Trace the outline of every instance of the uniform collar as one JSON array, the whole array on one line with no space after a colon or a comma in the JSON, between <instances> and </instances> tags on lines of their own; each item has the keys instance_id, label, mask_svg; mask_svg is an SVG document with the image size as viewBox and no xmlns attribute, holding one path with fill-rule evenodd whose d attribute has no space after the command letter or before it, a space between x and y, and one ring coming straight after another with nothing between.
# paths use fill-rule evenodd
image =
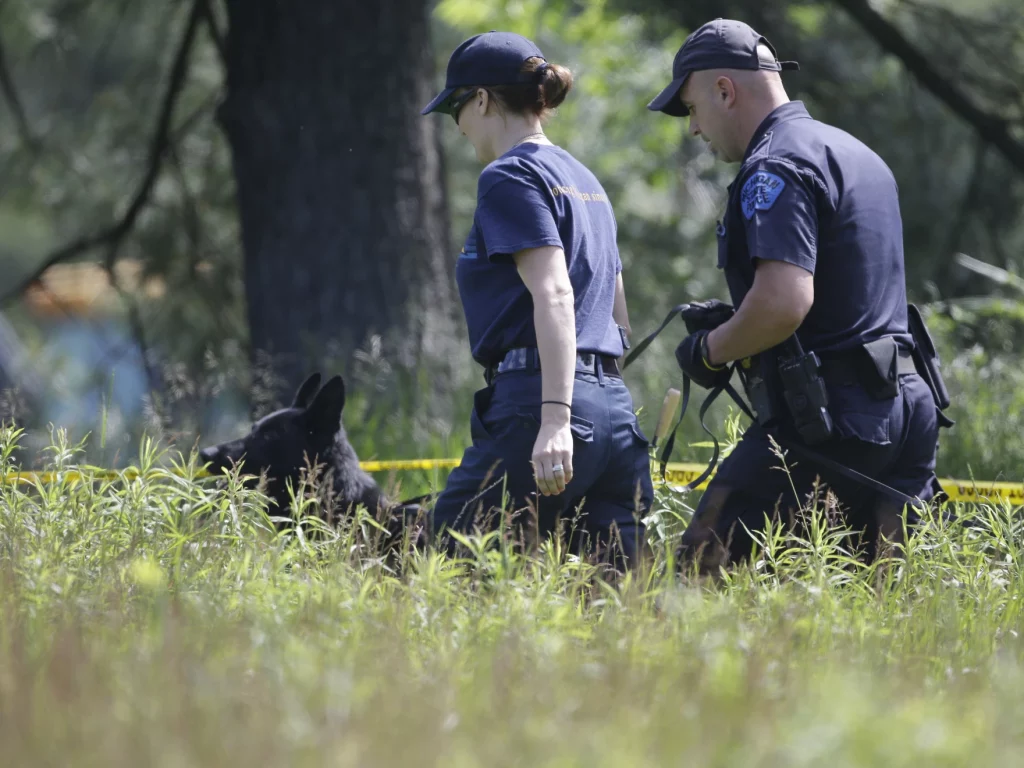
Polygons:
<instances>
[{"instance_id":1,"label":"uniform collar","mask_svg":"<svg viewBox=\"0 0 1024 768\"><path fill-rule=\"evenodd\" d=\"M788 102L776 108L761 122L754 134L748 146L744 156L744 163L750 157L756 147L760 145L768 133L778 124L792 120L804 118L811 119L810 115L802 101L797 100Z\"/></svg>"}]
</instances>

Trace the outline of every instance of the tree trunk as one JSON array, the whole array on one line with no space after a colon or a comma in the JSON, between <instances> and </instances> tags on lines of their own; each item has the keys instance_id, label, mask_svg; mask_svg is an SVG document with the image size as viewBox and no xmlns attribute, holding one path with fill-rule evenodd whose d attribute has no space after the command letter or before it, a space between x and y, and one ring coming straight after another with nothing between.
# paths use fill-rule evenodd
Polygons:
<instances>
[{"instance_id":1,"label":"tree trunk","mask_svg":"<svg viewBox=\"0 0 1024 768\"><path fill-rule=\"evenodd\" d=\"M457 335L452 279L455 257L449 244L447 205L437 119L418 114L432 96L434 70L429 39L429 14L427 0L380 0L364 3L317 0L226 0L229 23L226 45L227 97L218 115L232 151L242 235L251 348L256 359L269 355L279 395L293 389L314 365L339 357L346 371L355 351L375 335L382 336L385 357L406 366L431 365L440 379Z\"/></svg>"}]
</instances>

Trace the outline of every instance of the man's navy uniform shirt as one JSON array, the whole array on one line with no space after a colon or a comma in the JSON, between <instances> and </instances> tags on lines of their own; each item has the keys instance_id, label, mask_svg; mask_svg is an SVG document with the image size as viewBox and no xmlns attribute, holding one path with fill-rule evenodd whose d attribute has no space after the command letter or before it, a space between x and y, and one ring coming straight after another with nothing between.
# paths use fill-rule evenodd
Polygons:
<instances>
[{"instance_id":1,"label":"man's navy uniform shirt","mask_svg":"<svg viewBox=\"0 0 1024 768\"><path fill-rule=\"evenodd\" d=\"M749 145L739 173L731 186L727 212L719 230L719 268L723 268L733 302L737 307L754 282L755 259L783 261L800 267L814 274L814 303L797 334L805 351L841 351L886 336L893 336L909 350L913 343L908 330L902 230L897 185L889 168L875 152L846 132L812 119L803 104L795 100L777 108L762 122Z\"/></svg>"},{"instance_id":2,"label":"man's navy uniform shirt","mask_svg":"<svg viewBox=\"0 0 1024 768\"><path fill-rule=\"evenodd\" d=\"M498 363L510 348L537 346L532 297L518 273L512 255L521 250L546 246L562 247L574 295L577 350L619 357L624 350L612 313L617 275L622 269L616 242L616 222L608 196L594 175L566 151L556 146L527 143L517 146L487 166L479 177L474 223L458 261L456 278L467 322L473 358L486 367Z\"/></svg>"}]
</instances>

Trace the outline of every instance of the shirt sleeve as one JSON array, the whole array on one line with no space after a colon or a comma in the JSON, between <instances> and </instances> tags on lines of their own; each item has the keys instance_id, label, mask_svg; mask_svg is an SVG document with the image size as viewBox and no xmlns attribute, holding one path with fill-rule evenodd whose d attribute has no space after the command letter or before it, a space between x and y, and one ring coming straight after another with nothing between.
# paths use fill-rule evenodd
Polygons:
<instances>
[{"instance_id":1,"label":"shirt sleeve","mask_svg":"<svg viewBox=\"0 0 1024 768\"><path fill-rule=\"evenodd\" d=\"M740 196L740 209L747 237L748 250L751 258L785 262L801 267L813 274L816 266L818 227L817 204L813 177L787 163L766 159L757 163L743 178Z\"/></svg>"},{"instance_id":2,"label":"shirt sleeve","mask_svg":"<svg viewBox=\"0 0 1024 768\"><path fill-rule=\"evenodd\" d=\"M478 200L476 218L486 249L486 257L492 261L497 257L508 256L525 249L547 246L563 246L552 207L543 192L528 181L516 179L506 179L492 186Z\"/></svg>"}]
</instances>

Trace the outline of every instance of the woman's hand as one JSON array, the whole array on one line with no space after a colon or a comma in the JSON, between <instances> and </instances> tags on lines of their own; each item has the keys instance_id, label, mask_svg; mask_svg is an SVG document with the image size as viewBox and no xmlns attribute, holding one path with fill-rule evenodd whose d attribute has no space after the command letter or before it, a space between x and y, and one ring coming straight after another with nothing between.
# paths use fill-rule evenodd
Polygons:
<instances>
[{"instance_id":1,"label":"woman's hand","mask_svg":"<svg viewBox=\"0 0 1024 768\"><path fill-rule=\"evenodd\" d=\"M569 424L570 411L562 404L543 404L542 409L542 422L531 458L539 491L546 496L561 494L572 479L573 440Z\"/></svg>"}]
</instances>

